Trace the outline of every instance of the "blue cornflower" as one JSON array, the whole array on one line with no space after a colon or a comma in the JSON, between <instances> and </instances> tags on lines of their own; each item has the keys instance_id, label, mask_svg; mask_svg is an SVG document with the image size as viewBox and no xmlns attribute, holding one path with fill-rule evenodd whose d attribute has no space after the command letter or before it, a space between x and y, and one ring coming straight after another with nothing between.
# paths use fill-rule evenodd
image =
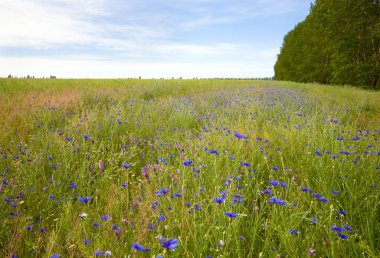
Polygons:
<instances>
[{"instance_id":1,"label":"blue cornflower","mask_svg":"<svg viewBox=\"0 0 380 258\"><path fill-rule=\"evenodd\" d=\"M347 225L344 225L344 229L348 230L349 231L353 231L353 228Z\"/></svg>"},{"instance_id":2,"label":"blue cornflower","mask_svg":"<svg viewBox=\"0 0 380 258\"><path fill-rule=\"evenodd\" d=\"M331 226L330 228L335 231L338 232L340 232L344 231L344 228L336 226Z\"/></svg>"},{"instance_id":3,"label":"blue cornflower","mask_svg":"<svg viewBox=\"0 0 380 258\"><path fill-rule=\"evenodd\" d=\"M110 220L110 216L108 215L102 215L101 218L101 220L107 221Z\"/></svg>"},{"instance_id":4,"label":"blue cornflower","mask_svg":"<svg viewBox=\"0 0 380 258\"><path fill-rule=\"evenodd\" d=\"M348 236L341 233L338 233L337 235L344 240L348 238Z\"/></svg>"},{"instance_id":5,"label":"blue cornflower","mask_svg":"<svg viewBox=\"0 0 380 258\"><path fill-rule=\"evenodd\" d=\"M199 204L195 204L195 210L200 211L201 208L200 208Z\"/></svg>"},{"instance_id":6,"label":"blue cornflower","mask_svg":"<svg viewBox=\"0 0 380 258\"><path fill-rule=\"evenodd\" d=\"M230 212L225 212L225 215L228 217L232 218L236 218L239 214L235 213L237 214Z\"/></svg>"},{"instance_id":7,"label":"blue cornflower","mask_svg":"<svg viewBox=\"0 0 380 258\"><path fill-rule=\"evenodd\" d=\"M156 229L156 225L155 227L154 224L150 223L151 224L148 224L147 228L153 231L154 230Z\"/></svg>"},{"instance_id":8,"label":"blue cornflower","mask_svg":"<svg viewBox=\"0 0 380 258\"><path fill-rule=\"evenodd\" d=\"M322 153L318 151L316 151L316 155L318 156L322 156Z\"/></svg>"},{"instance_id":9,"label":"blue cornflower","mask_svg":"<svg viewBox=\"0 0 380 258\"><path fill-rule=\"evenodd\" d=\"M83 242L85 245L91 244L92 240L87 238L85 238L84 237Z\"/></svg>"},{"instance_id":10,"label":"blue cornflower","mask_svg":"<svg viewBox=\"0 0 380 258\"><path fill-rule=\"evenodd\" d=\"M159 223L160 222L165 220L166 219L164 215L160 215L158 218Z\"/></svg>"},{"instance_id":11,"label":"blue cornflower","mask_svg":"<svg viewBox=\"0 0 380 258\"><path fill-rule=\"evenodd\" d=\"M346 215L347 214L346 211L345 211L341 209L339 209L338 212L339 214Z\"/></svg>"},{"instance_id":12,"label":"blue cornflower","mask_svg":"<svg viewBox=\"0 0 380 258\"><path fill-rule=\"evenodd\" d=\"M298 235L298 231L297 230L289 229L288 228L288 232L293 235Z\"/></svg>"},{"instance_id":13,"label":"blue cornflower","mask_svg":"<svg viewBox=\"0 0 380 258\"><path fill-rule=\"evenodd\" d=\"M170 238L170 239L166 241L166 240L163 236L161 239L161 243L162 247L167 249L172 250L176 249L178 245L178 240L176 239Z\"/></svg>"},{"instance_id":14,"label":"blue cornflower","mask_svg":"<svg viewBox=\"0 0 380 258\"><path fill-rule=\"evenodd\" d=\"M93 225L96 229L97 228L101 225L97 222L94 222Z\"/></svg>"},{"instance_id":15,"label":"blue cornflower","mask_svg":"<svg viewBox=\"0 0 380 258\"><path fill-rule=\"evenodd\" d=\"M73 182L74 183L70 183L70 187L68 188L73 189L77 187L77 184Z\"/></svg>"},{"instance_id":16,"label":"blue cornflower","mask_svg":"<svg viewBox=\"0 0 380 258\"><path fill-rule=\"evenodd\" d=\"M270 184L274 186L275 186L279 185L279 181L275 180L273 180L269 181Z\"/></svg>"},{"instance_id":17,"label":"blue cornflower","mask_svg":"<svg viewBox=\"0 0 380 258\"><path fill-rule=\"evenodd\" d=\"M223 203L225 199L223 198L225 197L216 197L214 198L214 202L215 202L219 204Z\"/></svg>"},{"instance_id":18,"label":"blue cornflower","mask_svg":"<svg viewBox=\"0 0 380 258\"><path fill-rule=\"evenodd\" d=\"M152 209L155 210L156 210L157 206L159 203L158 201L154 201L152 204Z\"/></svg>"},{"instance_id":19,"label":"blue cornflower","mask_svg":"<svg viewBox=\"0 0 380 258\"><path fill-rule=\"evenodd\" d=\"M301 188L301 191L304 192L308 192L312 193L313 191L311 189L307 188Z\"/></svg>"},{"instance_id":20,"label":"blue cornflower","mask_svg":"<svg viewBox=\"0 0 380 258\"><path fill-rule=\"evenodd\" d=\"M310 221L314 223L317 223L318 221L318 219L316 218L311 218Z\"/></svg>"},{"instance_id":21,"label":"blue cornflower","mask_svg":"<svg viewBox=\"0 0 380 258\"><path fill-rule=\"evenodd\" d=\"M118 234L120 233L120 227L116 226L117 225L112 224L112 227L115 233Z\"/></svg>"},{"instance_id":22,"label":"blue cornflower","mask_svg":"<svg viewBox=\"0 0 380 258\"><path fill-rule=\"evenodd\" d=\"M79 201L83 203L88 203L89 202L91 198L89 197L84 197L82 198L83 197L79 198Z\"/></svg>"},{"instance_id":23,"label":"blue cornflower","mask_svg":"<svg viewBox=\"0 0 380 258\"><path fill-rule=\"evenodd\" d=\"M59 258L61 255L57 253L55 254L53 254L49 257L52 258Z\"/></svg>"},{"instance_id":24,"label":"blue cornflower","mask_svg":"<svg viewBox=\"0 0 380 258\"><path fill-rule=\"evenodd\" d=\"M336 195L340 194L339 193L339 192L335 190L331 190L331 194L332 193Z\"/></svg>"},{"instance_id":25,"label":"blue cornflower","mask_svg":"<svg viewBox=\"0 0 380 258\"><path fill-rule=\"evenodd\" d=\"M241 162L241 166L245 166L248 167L250 166L250 163L245 162Z\"/></svg>"},{"instance_id":26,"label":"blue cornflower","mask_svg":"<svg viewBox=\"0 0 380 258\"><path fill-rule=\"evenodd\" d=\"M359 136L355 136L351 139L354 140L355 140L355 141L360 139L360 137Z\"/></svg>"},{"instance_id":27,"label":"blue cornflower","mask_svg":"<svg viewBox=\"0 0 380 258\"><path fill-rule=\"evenodd\" d=\"M144 246L142 246L142 245L138 243L134 243L133 245L132 243L132 249L139 251L145 252L151 250L148 248L144 248Z\"/></svg>"},{"instance_id":28,"label":"blue cornflower","mask_svg":"<svg viewBox=\"0 0 380 258\"><path fill-rule=\"evenodd\" d=\"M219 155L220 153L216 150L213 150L209 151L210 154L214 154Z\"/></svg>"},{"instance_id":29,"label":"blue cornflower","mask_svg":"<svg viewBox=\"0 0 380 258\"><path fill-rule=\"evenodd\" d=\"M277 204L281 206L285 206L286 204L285 200L281 200L274 196L273 196L269 199L268 200L269 204Z\"/></svg>"},{"instance_id":30,"label":"blue cornflower","mask_svg":"<svg viewBox=\"0 0 380 258\"><path fill-rule=\"evenodd\" d=\"M131 166L131 165L127 163L124 163L123 162L122 167L126 168L130 168Z\"/></svg>"},{"instance_id":31,"label":"blue cornflower","mask_svg":"<svg viewBox=\"0 0 380 258\"><path fill-rule=\"evenodd\" d=\"M98 257L104 254L104 252L100 250L98 250L94 252L95 257Z\"/></svg>"},{"instance_id":32,"label":"blue cornflower","mask_svg":"<svg viewBox=\"0 0 380 258\"><path fill-rule=\"evenodd\" d=\"M329 200L323 197L321 197L317 199L319 200L319 201L323 203L327 203L328 201Z\"/></svg>"},{"instance_id":33,"label":"blue cornflower","mask_svg":"<svg viewBox=\"0 0 380 258\"><path fill-rule=\"evenodd\" d=\"M39 232L40 230L40 233L43 233L47 231L46 228L40 228Z\"/></svg>"},{"instance_id":34,"label":"blue cornflower","mask_svg":"<svg viewBox=\"0 0 380 258\"><path fill-rule=\"evenodd\" d=\"M72 141L74 139L71 137L66 137L67 142L68 141Z\"/></svg>"},{"instance_id":35,"label":"blue cornflower","mask_svg":"<svg viewBox=\"0 0 380 258\"><path fill-rule=\"evenodd\" d=\"M280 169L278 167L274 166L272 166L272 168L274 171L278 171Z\"/></svg>"},{"instance_id":36,"label":"blue cornflower","mask_svg":"<svg viewBox=\"0 0 380 258\"><path fill-rule=\"evenodd\" d=\"M184 166L188 166L192 164L194 162L191 160L186 160L188 161L184 161L183 164Z\"/></svg>"},{"instance_id":37,"label":"blue cornflower","mask_svg":"<svg viewBox=\"0 0 380 258\"><path fill-rule=\"evenodd\" d=\"M248 137L241 134L235 131L234 134L235 137L239 139L247 139Z\"/></svg>"}]
</instances>

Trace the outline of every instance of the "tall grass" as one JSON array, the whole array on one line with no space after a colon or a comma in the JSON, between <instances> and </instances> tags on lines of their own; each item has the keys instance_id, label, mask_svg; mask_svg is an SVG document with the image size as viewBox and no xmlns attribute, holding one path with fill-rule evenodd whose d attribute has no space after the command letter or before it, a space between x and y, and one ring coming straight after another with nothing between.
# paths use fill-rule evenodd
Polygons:
<instances>
[{"instance_id":1,"label":"tall grass","mask_svg":"<svg viewBox=\"0 0 380 258\"><path fill-rule=\"evenodd\" d=\"M275 257L281 255L292 257L316 256L321 257L380 257L380 144L380 94L352 88L278 82L203 80L0 80L1 136L0 143L1 199L0 256L37 257L88 257L92 256L141 257L163 256L168 257ZM162 237L176 239L178 244L164 247ZM135 242L143 246L137 249Z\"/></svg>"}]
</instances>

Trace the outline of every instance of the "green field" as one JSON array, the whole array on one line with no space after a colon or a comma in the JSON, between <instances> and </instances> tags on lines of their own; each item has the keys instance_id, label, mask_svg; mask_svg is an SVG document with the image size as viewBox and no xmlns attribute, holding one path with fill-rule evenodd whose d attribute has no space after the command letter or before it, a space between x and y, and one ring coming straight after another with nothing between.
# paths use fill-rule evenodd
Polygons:
<instances>
[{"instance_id":1,"label":"green field","mask_svg":"<svg viewBox=\"0 0 380 258\"><path fill-rule=\"evenodd\" d=\"M269 81L195 80L76 80L0 79L0 203L0 257L82 257L280 257L380 257L380 93L349 87Z\"/></svg>"}]
</instances>

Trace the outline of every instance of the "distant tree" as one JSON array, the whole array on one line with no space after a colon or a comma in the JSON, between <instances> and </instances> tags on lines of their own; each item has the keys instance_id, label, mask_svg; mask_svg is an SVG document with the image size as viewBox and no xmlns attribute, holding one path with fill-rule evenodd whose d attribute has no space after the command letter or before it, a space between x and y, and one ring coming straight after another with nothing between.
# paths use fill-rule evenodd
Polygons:
<instances>
[{"instance_id":1,"label":"distant tree","mask_svg":"<svg viewBox=\"0 0 380 258\"><path fill-rule=\"evenodd\" d=\"M317 0L311 7L310 13L303 22L296 25L294 29L285 36L282 48L275 66L275 79L288 80L304 82L313 82L360 85L367 85L374 89L379 85L380 77L380 0Z\"/></svg>"}]
</instances>

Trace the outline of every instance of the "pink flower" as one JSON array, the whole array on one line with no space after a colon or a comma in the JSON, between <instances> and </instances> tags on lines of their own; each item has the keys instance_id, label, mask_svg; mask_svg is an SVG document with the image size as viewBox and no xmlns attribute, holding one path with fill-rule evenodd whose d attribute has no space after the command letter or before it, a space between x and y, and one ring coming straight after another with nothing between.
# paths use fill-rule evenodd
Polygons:
<instances>
[{"instance_id":1,"label":"pink flower","mask_svg":"<svg viewBox=\"0 0 380 258\"><path fill-rule=\"evenodd\" d=\"M104 166L104 161L103 160L99 160L99 171L102 172L103 172Z\"/></svg>"}]
</instances>

